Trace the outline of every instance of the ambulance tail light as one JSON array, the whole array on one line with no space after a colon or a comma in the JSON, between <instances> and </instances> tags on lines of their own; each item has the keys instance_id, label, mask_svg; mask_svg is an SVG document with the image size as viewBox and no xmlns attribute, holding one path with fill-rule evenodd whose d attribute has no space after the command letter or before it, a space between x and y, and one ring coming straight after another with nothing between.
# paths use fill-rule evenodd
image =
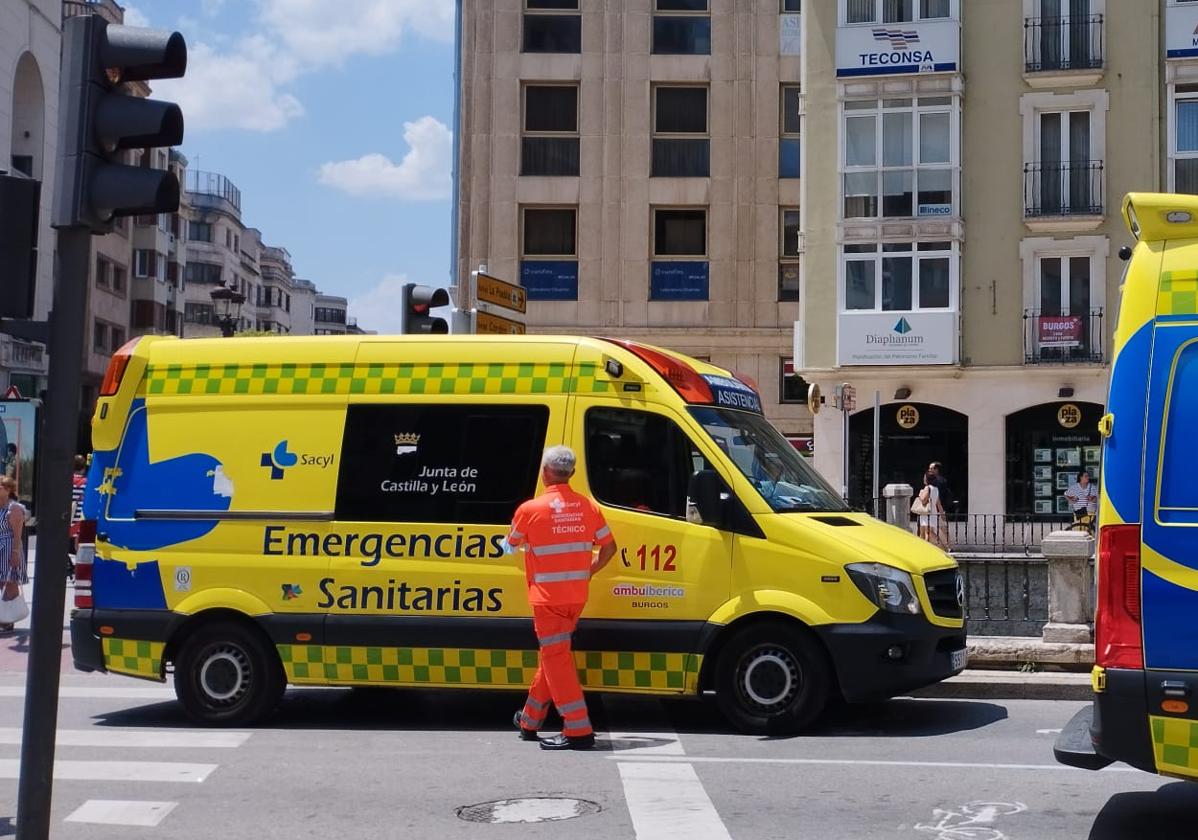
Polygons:
<instances>
[{"instance_id":1,"label":"ambulance tail light","mask_svg":"<svg viewBox=\"0 0 1198 840\"><path fill-rule=\"evenodd\" d=\"M93 591L92 587L95 551L96 520L84 520L79 523L79 541L74 563L74 607L80 609L89 609L93 607Z\"/></svg>"},{"instance_id":2,"label":"ambulance tail light","mask_svg":"<svg viewBox=\"0 0 1198 840\"><path fill-rule=\"evenodd\" d=\"M671 385L677 393L690 403L712 403L714 399L709 385L694 369L682 362L668 355L631 341L613 340L613 342L629 351L648 364Z\"/></svg>"},{"instance_id":3,"label":"ambulance tail light","mask_svg":"<svg viewBox=\"0 0 1198 840\"><path fill-rule=\"evenodd\" d=\"M125 344L112 356L100 389L99 396L104 397L114 396L119 389L132 354L140 338L140 337L131 340Z\"/></svg>"},{"instance_id":4,"label":"ambulance tail light","mask_svg":"<svg viewBox=\"0 0 1198 840\"><path fill-rule=\"evenodd\" d=\"M1141 590L1140 525L1106 525L1100 528L1098 556L1098 599L1095 623L1095 649L1096 665L1105 668L1143 669L1144 665L1141 614Z\"/></svg>"}]
</instances>

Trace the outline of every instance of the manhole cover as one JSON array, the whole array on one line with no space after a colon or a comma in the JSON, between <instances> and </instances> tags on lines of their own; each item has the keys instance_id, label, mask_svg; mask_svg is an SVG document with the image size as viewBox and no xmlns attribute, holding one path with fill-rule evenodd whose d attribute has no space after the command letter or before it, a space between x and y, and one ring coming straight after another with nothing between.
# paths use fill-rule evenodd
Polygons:
<instances>
[{"instance_id":1,"label":"manhole cover","mask_svg":"<svg viewBox=\"0 0 1198 840\"><path fill-rule=\"evenodd\" d=\"M597 813L602 809L597 803L585 800L562 797L539 797L501 800L460 807L457 811L458 818L468 821L482 823L533 823L565 820Z\"/></svg>"}]
</instances>

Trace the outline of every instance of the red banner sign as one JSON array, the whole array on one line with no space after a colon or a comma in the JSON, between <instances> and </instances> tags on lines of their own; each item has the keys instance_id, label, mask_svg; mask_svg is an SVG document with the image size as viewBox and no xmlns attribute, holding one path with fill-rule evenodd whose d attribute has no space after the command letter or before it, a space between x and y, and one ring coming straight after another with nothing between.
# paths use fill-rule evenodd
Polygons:
<instances>
[{"instance_id":1,"label":"red banner sign","mask_svg":"<svg viewBox=\"0 0 1198 840\"><path fill-rule=\"evenodd\" d=\"M1039 346L1044 347L1077 347L1081 345L1083 336L1083 320L1081 316L1073 315L1064 315L1060 316L1039 316Z\"/></svg>"}]
</instances>

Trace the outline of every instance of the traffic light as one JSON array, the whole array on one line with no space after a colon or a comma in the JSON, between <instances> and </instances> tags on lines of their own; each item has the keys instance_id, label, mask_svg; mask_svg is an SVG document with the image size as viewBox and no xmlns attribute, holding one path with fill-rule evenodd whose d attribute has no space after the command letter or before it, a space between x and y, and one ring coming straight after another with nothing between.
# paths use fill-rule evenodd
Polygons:
<instances>
[{"instance_id":1,"label":"traffic light","mask_svg":"<svg viewBox=\"0 0 1198 840\"><path fill-rule=\"evenodd\" d=\"M450 299L446 289L410 283L403 285L401 290L402 320L402 333L407 334L448 334L448 322L443 318L431 316L431 309L449 305Z\"/></svg>"},{"instance_id":2,"label":"traffic light","mask_svg":"<svg viewBox=\"0 0 1198 840\"><path fill-rule=\"evenodd\" d=\"M183 77L188 53L181 33L111 24L96 14L70 17L63 26L63 62L61 84L60 180L53 211L54 227L87 227L94 233L110 232L114 217L172 212L179 207L180 186L175 175L159 169L126 165L120 158L124 150L178 145L184 138L183 114L177 104L135 97L120 89L127 82Z\"/></svg>"},{"instance_id":3,"label":"traffic light","mask_svg":"<svg viewBox=\"0 0 1198 840\"><path fill-rule=\"evenodd\" d=\"M0 247L0 265L4 266L0 282L0 317L20 319L30 318L33 314L37 263L37 244L39 221L40 181L14 175L0 174Z\"/></svg>"}]
</instances>

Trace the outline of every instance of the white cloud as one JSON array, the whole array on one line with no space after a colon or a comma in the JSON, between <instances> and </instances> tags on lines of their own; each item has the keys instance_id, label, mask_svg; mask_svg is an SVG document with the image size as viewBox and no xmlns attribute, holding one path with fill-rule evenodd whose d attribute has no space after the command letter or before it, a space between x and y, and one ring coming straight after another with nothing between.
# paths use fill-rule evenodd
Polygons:
<instances>
[{"instance_id":1,"label":"white cloud","mask_svg":"<svg viewBox=\"0 0 1198 840\"><path fill-rule=\"evenodd\" d=\"M201 9L203 14L207 17L215 17L221 12L227 1L228 0L201 0Z\"/></svg>"},{"instance_id":2,"label":"white cloud","mask_svg":"<svg viewBox=\"0 0 1198 840\"><path fill-rule=\"evenodd\" d=\"M147 27L151 26L149 19L145 14L135 7L126 2L124 9L123 23L128 26L141 27Z\"/></svg>"},{"instance_id":3,"label":"white cloud","mask_svg":"<svg viewBox=\"0 0 1198 840\"><path fill-rule=\"evenodd\" d=\"M305 112L297 97L279 88L295 78L299 71L295 63L265 39L259 36L245 39L232 52L220 53L202 42L189 48L186 78L175 80L161 80L154 83L154 96L177 102L183 110L187 131L235 128L263 132L278 130Z\"/></svg>"},{"instance_id":4,"label":"white cloud","mask_svg":"<svg viewBox=\"0 0 1198 840\"><path fill-rule=\"evenodd\" d=\"M365 329L375 330L381 334L397 334L401 332L401 319L400 298L402 285L408 281L407 276L400 274L386 275L378 284L364 293L349 300L348 309L350 316L357 318L359 326Z\"/></svg>"},{"instance_id":5,"label":"white cloud","mask_svg":"<svg viewBox=\"0 0 1198 840\"><path fill-rule=\"evenodd\" d=\"M379 153L367 154L357 159L323 164L318 175L321 183L358 197L379 197L415 200L441 200L450 196L452 155L451 133L448 127L430 115L415 121L404 123L404 140L410 148L398 164Z\"/></svg>"},{"instance_id":6,"label":"white cloud","mask_svg":"<svg viewBox=\"0 0 1198 840\"><path fill-rule=\"evenodd\" d=\"M377 55L392 51L409 29L424 37L449 42L453 37L454 3L450 0L281 0L264 0L260 17L268 29L293 51L301 62L312 65L335 64L354 53Z\"/></svg>"}]
</instances>

